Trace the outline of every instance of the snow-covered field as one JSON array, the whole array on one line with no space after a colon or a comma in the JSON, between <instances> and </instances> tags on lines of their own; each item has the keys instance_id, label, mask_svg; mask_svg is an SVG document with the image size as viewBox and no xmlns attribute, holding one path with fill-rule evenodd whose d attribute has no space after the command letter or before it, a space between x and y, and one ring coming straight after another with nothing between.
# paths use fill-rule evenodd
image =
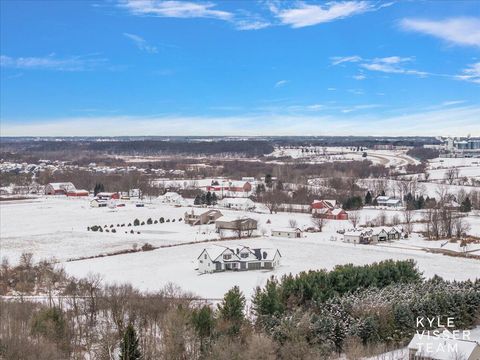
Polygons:
<instances>
[{"instance_id":1,"label":"snow-covered field","mask_svg":"<svg viewBox=\"0 0 480 360\"><path fill-rule=\"evenodd\" d=\"M387 166L402 167L411 164L419 164L419 161L407 155L406 154L406 150L378 150L368 149L364 151L352 151L352 148L348 147L307 147L285 148L279 148L275 149L271 156L276 157L283 157L288 156L294 159L302 159L310 162L317 163L336 161L347 161L354 160L361 161L366 159L372 161L372 163ZM367 156L363 157L363 152L367 152Z\"/></svg>"},{"instance_id":2,"label":"snow-covered field","mask_svg":"<svg viewBox=\"0 0 480 360\"><path fill-rule=\"evenodd\" d=\"M175 207L155 202L147 203L144 208L136 208L133 201L127 202L125 207L114 210L106 208L90 208L88 199L44 197L35 200L7 202L0 202L0 254L15 262L23 251L32 252L37 259L54 257L61 261L68 273L78 276L84 276L91 272L101 274L106 282L130 282L140 289L154 291L171 282L204 298L220 298L232 285L239 285L247 295L251 295L255 287L264 284L269 277L313 269L330 269L339 264L365 264L386 259L414 259L425 276L439 275L448 279L466 280L480 277L480 261L424 252L423 247L440 247L442 243L423 240L417 237L392 243L374 245L356 245L344 243L336 230L352 228L348 221L330 221L322 233L306 233L301 239L292 239L269 237L270 229L277 227L288 227L290 219L296 219L298 227L311 226L311 217L307 214L280 213L271 215L264 209L254 213L247 213L229 210L221 210L225 215L238 216L247 215L259 220L258 238L235 240L220 240L212 225L197 227L191 227L177 220L191 207ZM273 271L228 272L200 275L197 271L197 258L201 251L212 243L196 243L144 252L68 262L67 259L91 256L132 248L133 244L140 246L146 242L155 246L185 243L217 238L215 243L226 246L244 245L255 247L278 248L282 255L281 265ZM155 220L161 217L172 219L176 218L176 222L135 227L115 227L117 234L87 231L87 226L95 225L132 223L135 218L145 221L150 217ZM379 209L364 209L361 217L372 218L379 214ZM480 229L480 217L471 216L472 226L476 231ZM124 234L133 228L141 234ZM445 244L451 251L458 244ZM396 212L388 210L387 214L393 216ZM198 213L204 209L194 209Z\"/></svg>"}]
</instances>

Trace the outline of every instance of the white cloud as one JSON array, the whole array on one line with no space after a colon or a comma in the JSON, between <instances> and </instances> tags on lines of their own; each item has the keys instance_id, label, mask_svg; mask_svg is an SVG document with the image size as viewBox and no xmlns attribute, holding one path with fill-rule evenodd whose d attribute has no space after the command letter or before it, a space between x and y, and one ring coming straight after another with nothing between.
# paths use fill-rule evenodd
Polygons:
<instances>
[{"instance_id":1,"label":"white cloud","mask_svg":"<svg viewBox=\"0 0 480 360\"><path fill-rule=\"evenodd\" d=\"M404 57L394 56L370 59L365 59L357 55L353 56L343 57L331 57L332 65L337 65L345 63L359 63L359 67L370 71L374 71L388 73L406 74L410 75L425 76L431 75L430 73L413 69L405 68L405 63L413 62L414 58L410 57ZM353 76L354 79L361 80L367 78L362 74Z\"/></svg>"},{"instance_id":2,"label":"white cloud","mask_svg":"<svg viewBox=\"0 0 480 360\"><path fill-rule=\"evenodd\" d=\"M266 28L272 25L269 22L261 20L252 20L244 19L242 20L236 20L235 22L235 26L237 30L258 30Z\"/></svg>"},{"instance_id":3,"label":"white cloud","mask_svg":"<svg viewBox=\"0 0 480 360\"><path fill-rule=\"evenodd\" d=\"M331 58L332 64L333 65L338 65L344 63L358 62L362 60L363 59L359 56L355 55L354 56L338 57L340 56L333 57Z\"/></svg>"},{"instance_id":4,"label":"white cloud","mask_svg":"<svg viewBox=\"0 0 480 360\"><path fill-rule=\"evenodd\" d=\"M73 56L65 58L58 58L54 53L44 57L17 57L17 58L4 55L0 56L0 67L22 69L29 70L40 69L60 71L84 71L91 70L98 66L106 63L107 59L96 57L92 55L82 56Z\"/></svg>"},{"instance_id":5,"label":"white cloud","mask_svg":"<svg viewBox=\"0 0 480 360\"><path fill-rule=\"evenodd\" d=\"M463 73L454 77L458 79L471 82L480 84L480 62L476 62L478 63L471 64L465 69L461 72Z\"/></svg>"},{"instance_id":6,"label":"white cloud","mask_svg":"<svg viewBox=\"0 0 480 360\"><path fill-rule=\"evenodd\" d=\"M409 74L426 75L426 73L413 70L404 69L403 64L412 61L412 58L406 57L390 56L392 57L376 58L372 60L365 60L360 66L368 70L389 73Z\"/></svg>"},{"instance_id":7,"label":"white cloud","mask_svg":"<svg viewBox=\"0 0 480 360\"><path fill-rule=\"evenodd\" d=\"M350 107L342 109L341 110L342 113L350 113L355 111L372 109L382 107L382 105L378 104L365 104L361 105L357 105Z\"/></svg>"},{"instance_id":8,"label":"white cloud","mask_svg":"<svg viewBox=\"0 0 480 360\"><path fill-rule=\"evenodd\" d=\"M214 9L215 4L210 2L196 3L196 2L168 0L164 1L160 0L123 0L118 4L122 7L125 8L135 15L145 15L162 17L183 18L214 18L222 20L228 20L232 19L233 15L232 13L225 11Z\"/></svg>"},{"instance_id":9,"label":"white cloud","mask_svg":"<svg viewBox=\"0 0 480 360\"><path fill-rule=\"evenodd\" d=\"M371 11L379 10L379 8L391 5L391 3L387 3L380 6L375 6L369 1L330 1L323 5L309 4L300 1L296 7L288 8L280 8L271 4L270 9L282 24L290 26L294 28L298 28L315 25L341 19Z\"/></svg>"},{"instance_id":10,"label":"white cloud","mask_svg":"<svg viewBox=\"0 0 480 360\"><path fill-rule=\"evenodd\" d=\"M124 36L133 41L137 48L143 51L150 53L157 53L158 49L154 46L148 44L146 40L139 36L134 34L128 33L123 33Z\"/></svg>"},{"instance_id":11,"label":"white cloud","mask_svg":"<svg viewBox=\"0 0 480 360\"><path fill-rule=\"evenodd\" d=\"M414 31L439 38L452 44L468 46L480 46L480 18L466 17L457 17L443 20L410 19L403 19L400 23L402 29L410 31Z\"/></svg>"},{"instance_id":12,"label":"white cloud","mask_svg":"<svg viewBox=\"0 0 480 360\"><path fill-rule=\"evenodd\" d=\"M266 117L265 114L226 117L168 116L147 117L133 116L77 117L20 123L1 119L0 130L3 136L103 136L105 127L110 129L109 135L114 136L131 135L129 136L156 135L172 136L177 135L207 136L238 135L247 136L270 135L365 135L377 136L440 135L463 136L467 133L480 134L480 106L465 106L410 113L398 116L387 116L373 113L359 114L355 112L338 116L300 115L273 114Z\"/></svg>"},{"instance_id":13,"label":"white cloud","mask_svg":"<svg viewBox=\"0 0 480 360\"><path fill-rule=\"evenodd\" d=\"M274 86L276 88L282 87L288 83L290 81L286 80L279 80L281 81L277 81Z\"/></svg>"},{"instance_id":14,"label":"white cloud","mask_svg":"<svg viewBox=\"0 0 480 360\"><path fill-rule=\"evenodd\" d=\"M445 101L440 105L443 106L449 106L458 105L466 102L466 100L454 100L450 101Z\"/></svg>"}]
</instances>

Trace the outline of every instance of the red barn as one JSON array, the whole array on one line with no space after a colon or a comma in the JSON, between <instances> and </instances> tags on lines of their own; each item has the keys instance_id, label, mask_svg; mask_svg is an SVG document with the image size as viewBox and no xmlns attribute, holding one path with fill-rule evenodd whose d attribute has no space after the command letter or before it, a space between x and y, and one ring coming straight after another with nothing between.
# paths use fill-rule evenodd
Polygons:
<instances>
[{"instance_id":1,"label":"red barn","mask_svg":"<svg viewBox=\"0 0 480 360\"><path fill-rule=\"evenodd\" d=\"M114 199L120 199L120 194L117 192L100 192L95 196L99 199L105 200Z\"/></svg>"},{"instance_id":2,"label":"red barn","mask_svg":"<svg viewBox=\"0 0 480 360\"><path fill-rule=\"evenodd\" d=\"M337 202L334 200L315 200L311 205L312 215L332 220L348 220L348 214L342 209L337 206Z\"/></svg>"},{"instance_id":3,"label":"red barn","mask_svg":"<svg viewBox=\"0 0 480 360\"><path fill-rule=\"evenodd\" d=\"M46 185L44 191L46 195L65 195L69 192L72 191L76 191L76 189L72 182L62 182L60 183L50 183Z\"/></svg>"},{"instance_id":4,"label":"red barn","mask_svg":"<svg viewBox=\"0 0 480 360\"><path fill-rule=\"evenodd\" d=\"M68 191L66 195L70 197L79 197L88 196L89 194L90 193L86 190L74 190L72 191Z\"/></svg>"}]
</instances>

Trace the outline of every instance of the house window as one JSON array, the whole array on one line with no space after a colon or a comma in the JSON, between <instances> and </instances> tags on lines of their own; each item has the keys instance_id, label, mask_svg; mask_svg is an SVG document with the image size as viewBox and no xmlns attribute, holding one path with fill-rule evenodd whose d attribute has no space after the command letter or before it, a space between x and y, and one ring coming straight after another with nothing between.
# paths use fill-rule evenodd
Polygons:
<instances>
[{"instance_id":1,"label":"house window","mask_svg":"<svg viewBox=\"0 0 480 360\"><path fill-rule=\"evenodd\" d=\"M226 260L232 259L231 258L231 254L225 254L224 256L223 254L223 259Z\"/></svg>"},{"instance_id":2,"label":"house window","mask_svg":"<svg viewBox=\"0 0 480 360\"><path fill-rule=\"evenodd\" d=\"M248 253L241 253L240 256L242 258L247 258L248 257Z\"/></svg>"},{"instance_id":3,"label":"house window","mask_svg":"<svg viewBox=\"0 0 480 360\"><path fill-rule=\"evenodd\" d=\"M204 257L204 259L207 259L207 254L205 254Z\"/></svg>"}]
</instances>

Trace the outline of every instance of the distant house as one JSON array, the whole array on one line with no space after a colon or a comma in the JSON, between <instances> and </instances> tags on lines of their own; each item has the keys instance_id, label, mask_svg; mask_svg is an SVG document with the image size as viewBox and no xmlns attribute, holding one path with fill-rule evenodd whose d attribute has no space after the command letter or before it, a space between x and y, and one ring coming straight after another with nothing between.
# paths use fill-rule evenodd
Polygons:
<instances>
[{"instance_id":1,"label":"distant house","mask_svg":"<svg viewBox=\"0 0 480 360\"><path fill-rule=\"evenodd\" d=\"M371 228L366 228L349 230L344 233L344 242L363 244L374 244L380 242L392 240L397 240L401 238L402 232L401 230L395 227L375 227Z\"/></svg>"},{"instance_id":2,"label":"distant house","mask_svg":"<svg viewBox=\"0 0 480 360\"><path fill-rule=\"evenodd\" d=\"M76 189L72 182L58 182L56 183L50 183L46 185L44 190L46 195L67 195L68 192L72 192L77 190Z\"/></svg>"},{"instance_id":3,"label":"distant house","mask_svg":"<svg viewBox=\"0 0 480 360\"><path fill-rule=\"evenodd\" d=\"M95 208L100 207L107 207L107 202L106 200L92 199L94 200L90 201L90 206Z\"/></svg>"},{"instance_id":4,"label":"distant house","mask_svg":"<svg viewBox=\"0 0 480 360\"><path fill-rule=\"evenodd\" d=\"M251 195L252 191L252 186L250 182L246 181L238 181L222 180L220 181L215 181L210 185L206 186L206 191L210 191L211 193L215 193L218 198L229 197L247 197Z\"/></svg>"},{"instance_id":5,"label":"distant house","mask_svg":"<svg viewBox=\"0 0 480 360\"><path fill-rule=\"evenodd\" d=\"M66 195L70 197L79 197L88 196L89 194L90 193L86 190L69 190Z\"/></svg>"},{"instance_id":6,"label":"distant house","mask_svg":"<svg viewBox=\"0 0 480 360\"><path fill-rule=\"evenodd\" d=\"M376 242L372 239L372 232L371 230L359 229L354 229L352 230L345 231L344 236L344 242L358 244L368 244Z\"/></svg>"},{"instance_id":7,"label":"distant house","mask_svg":"<svg viewBox=\"0 0 480 360\"><path fill-rule=\"evenodd\" d=\"M314 200L310 206L313 217L319 217L332 220L348 220L348 214L343 209L339 207L337 202L334 200Z\"/></svg>"},{"instance_id":8,"label":"distant house","mask_svg":"<svg viewBox=\"0 0 480 360\"><path fill-rule=\"evenodd\" d=\"M408 346L408 360L446 360L451 359L474 360L480 359L480 344L476 341L461 338L463 337L457 334L456 336L447 330L442 332L438 331L421 334L416 333L413 337Z\"/></svg>"},{"instance_id":9,"label":"distant house","mask_svg":"<svg viewBox=\"0 0 480 360\"><path fill-rule=\"evenodd\" d=\"M232 231L250 232L257 229L257 221L251 218L246 217L240 218L222 216L215 221L215 224L217 231L222 230L234 230Z\"/></svg>"},{"instance_id":10,"label":"distant house","mask_svg":"<svg viewBox=\"0 0 480 360\"><path fill-rule=\"evenodd\" d=\"M333 209L338 206L336 200L314 200L311 204L310 206L312 210L312 214L316 212L317 210L321 209L325 209L325 208L329 209Z\"/></svg>"},{"instance_id":11,"label":"distant house","mask_svg":"<svg viewBox=\"0 0 480 360\"><path fill-rule=\"evenodd\" d=\"M110 199L116 200L120 199L120 194L116 192L100 192L96 194L96 198L103 200L112 200Z\"/></svg>"},{"instance_id":12,"label":"distant house","mask_svg":"<svg viewBox=\"0 0 480 360\"><path fill-rule=\"evenodd\" d=\"M251 199L247 198L223 198L219 203L220 206L231 209L249 211L247 210L252 210L255 208L255 204Z\"/></svg>"},{"instance_id":13,"label":"distant house","mask_svg":"<svg viewBox=\"0 0 480 360\"><path fill-rule=\"evenodd\" d=\"M394 207L392 208L399 207L403 204L402 203L400 199L392 198L388 196L378 196L376 199L378 206L392 207Z\"/></svg>"},{"instance_id":14,"label":"distant house","mask_svg":"<svg viewBox=\"0 0 480 360\"><path fill-rule=\"evenodd\" d=\"M271 231L272 236L278 237L295 238L301 238L303 234L302 230L298 228L276 228Z\"/></svg>"},{"instance_id":15,"label":"distant house","mask_svg":"<svg viewBox=\"0 0 480 360\"><path fill-rule=\"evenodd\" d=\"M267 269L275 269L280 263L281 254L278 249L260 248L252 248L244 246L240 247L232 248L220 246L213 246L203 250L198 257L198 269L200 273L207 273L232 270L235 271L252 270Z\"/></svg>"},{"instance_id":16,"label":"distant house","mask_svg":"<svg viewBox=\"0 0 480 360\"><path fill-rule=\"evenodd\" d=\"M168 192L158 197L158 200L163 203L180 206L185 205L187 204L185 199L179 194L175 192Z\"/></svg>"},{"instance_id":17,"label":"distant house","mask_svg":"<svg viewBox=\"0 0 480 360\"><path fill-rule=\"evenodd\" d=\"M199 214L195 214L193 210L193 208L191 212L185 212L184 215L184 222L192 226L199 225L205 225L212 224L219 218L223 215L220 211L216 210L209 210L203 213Z\"/></svg>"}]
</instances>

